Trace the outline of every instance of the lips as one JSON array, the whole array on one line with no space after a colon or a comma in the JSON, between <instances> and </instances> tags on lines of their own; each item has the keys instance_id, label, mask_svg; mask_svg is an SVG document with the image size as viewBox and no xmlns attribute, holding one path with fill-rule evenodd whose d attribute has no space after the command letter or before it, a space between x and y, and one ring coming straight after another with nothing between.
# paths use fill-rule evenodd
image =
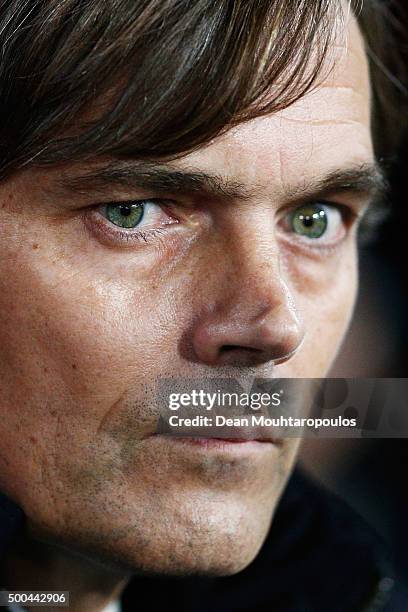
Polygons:
<instances>
[{"instance_id":1,"label":"lips","mask_svg":"<svg viewBox=\"0 0 408 612\"><path fill-rule=\"evenodd\" d=\"M262 436L256 437L256 435L243 435L239 436L239 432L235 432L238 434L234 437L206 436L196 436L177 434L179 435L167 435L155 434L156 437L162 437L171 442L181 443L194 445L199 447L218 448L229 446L240 446L255 445L264 446L271 445L280 446L283 441L282 439Z\"/></svg>"}]
</instances>

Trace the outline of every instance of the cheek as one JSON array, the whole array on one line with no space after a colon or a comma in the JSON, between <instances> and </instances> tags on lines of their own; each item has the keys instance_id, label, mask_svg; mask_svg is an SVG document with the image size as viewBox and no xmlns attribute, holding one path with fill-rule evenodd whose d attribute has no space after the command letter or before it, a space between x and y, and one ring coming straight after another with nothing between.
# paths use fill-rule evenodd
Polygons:
<instances>
[{"instance_id":1,"label":"cheek","mask_svg":"<svg viewBox=\"0 0 408 612\"><path fill-rule=\"evenodd\" d=\"M113 280L106 281L83 271L66 273L44 261L38 267L24 270L15 280L7 282L7 294L1 298L0 306L4 318L0 331L2 343L3 367L9 367L14 376L21 377L21 382L24 386L32 384L34 393L39 384L50 391L53 386L69 388L71 393L84 401L91 392L95 396L114 397L123 382L137 376L142 378L148 372L163 350L163 339L168 328L166 323L172 315L168 301L146 285L136 281L125 288Z\"/></svg>"},{"instance_id":2,"label":"cheek","mask_svg":"<svg viewBox=\"0 0 408 612\"><path fill-rule=\"evenodd\" d=\"M337 253L329 255L322 260L297 257L287 252L284 261L285 274L289 280L301 315L304 321L305 339L300 351L289 363L282 366L282 376L305 377L325 377L338 351L350 321L355 301L358 281L357 266L357 250L354 237L350 236Z\"/></svg>"},{"instance_id":3,"label":"cheek","mask_svg":"<svg viewBox=\"0 0 408 612\"><path fill-rule=\"evenodd\" d=\"M107 255L98 261L83 254L67 259L46 250L43 243L43 250L34 252L29 248L13 251L13 260L19 273L13 276L7 275L7 266L0 265L0 280L8 290L0 294L0 342L2 349L0 356L0 374L4 383L0 391L0 403L4 406L20 406L17 412L8 411L7 421L34 433L44 449L55 444L55 431L71 453L89 446L91 458L94 437L108 428L109 437L113 442L140 438L157 426L156 383L158 376L177 367L177 345L184 321L191 317L191 303L188 299L191 276L182 274L156 279L154 274L147 275L139 274L136 257L122 257L120 263L113 265ZM26 398L30 398L28 409L24 410Z\"/></svg>"},{"instance_id":4,"label":"cheek","mask_svg":"<svg viewBox=\"0 0 408 612\"><path fill-rule=\"evenodd\" d=\"M14 498L29 497L32 491L41 490L40 501L58 487L59 480L71 483L73 488L84 488L97 477L101 483L120 462L122 448L132 436L133 442L156 427L157 414L154 407L155 377L163 370L177 344L174 338L176 317L169 286L153 286L146 282L139 282L127 272L125 284L92 266L71 266L53 259L50 253L34 254L29 249L13 252L13 260L18 274L10 275L6 257L0 265L0 370L1 387L0 391L2 454L12 459L13 475L0 475L4 490L9 490ZM122 397L126 393L134 399L124 412ZM19 492L10 491L11 481L19 482ZM22 437L25 441L24 449L19 450ZM71 474L69 466L72 460L74 467ZM55 500L50 500L50 508L55 506ZM104 433L105 423L110 427Z\"/></svg>"}]
</instances>

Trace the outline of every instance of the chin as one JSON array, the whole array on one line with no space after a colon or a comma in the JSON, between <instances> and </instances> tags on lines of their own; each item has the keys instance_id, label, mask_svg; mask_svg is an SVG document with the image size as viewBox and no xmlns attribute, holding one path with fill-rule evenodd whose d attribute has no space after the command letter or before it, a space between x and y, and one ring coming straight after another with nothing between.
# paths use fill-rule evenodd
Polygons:
<instances>
[{"instance_id":1,"label":"chin","mask_svg":"<svg viewBox=\"0 0 408 612\"><path fill-rule=\"evenodd\" d=\"M238 496L233 499L223 499L208 492L208 499L201 498L201 503L185 506L181 503L173 515L166 514L150 525L145 524L143 539L137 531L117 544L116 550L122 549L122 555L133 572L173 575L194 575L223 576L235 574L251 563L257 555L268 533L276 503L269 497L267 501L260 496L255 501L243 499Z\"/></svg>"},{"instance_id":2,"label":"chin","mask_svg":"<svg viewBox=\"0 0 408 612\"><path fill-rule=\"evenodd\" d=\"M226 576L238 573L251 563L257 555L267 535L271 520L271 511L264 509L253 512L253 507L232 507L228 505L218 509L214 506L210 515L203 507L199 517L186 513L181 522L180 509L176 521L168 520L162 516L156 521L138 521L124 529L123 524L116 529L113 518L90 537L91 530L83 530L79 533L75 528L69 533L61 534L57 537L47 537L44 533L40 538L92 563L100 565L111 571L121 574L129 574L181 576L190 575L213 576Z\"/></svg>"},{"instance_id":3,"label":"chin","mask_svg":"<svg viewBox=\"0 0 408 612\"><path fill-rule=\"evenodd\" d=\"M196 535L186 540L170 541L166 543L155 541L145 542L141 549L140 542L124 542L112 549L94 548L90 557L88 548L87 556L91 559L120 572L147 575L188 576L226 576L235 574L246 568L256 557L266 537L267 529L259 533L238 533L234 536L212 533L208 540L204 539L203 534Z\"/></svg>"}]
</instances>

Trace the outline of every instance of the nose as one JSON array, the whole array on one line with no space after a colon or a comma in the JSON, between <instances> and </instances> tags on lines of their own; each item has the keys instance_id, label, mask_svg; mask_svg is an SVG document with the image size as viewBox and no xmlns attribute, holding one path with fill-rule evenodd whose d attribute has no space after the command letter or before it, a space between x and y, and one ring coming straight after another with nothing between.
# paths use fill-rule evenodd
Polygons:
<instances>
[{"instance_id":1,"label":"nose","mask_svg":"<svg viewBox=\"0 0 408 612\"><path fill-rule=\"evenodd\" d=\"M280 267L276 258L261 262L252 256L244 262L241 258L219 277L216 273L212 276L211 288L207 286L206 303L197 318L193 327L192 340L194 352L197 360L208 365L220 365L252 366L267 362L278 364L285 362L298 352L304 337L304 326L290 291L280 272Z\"/></svg>"}]
</instances>

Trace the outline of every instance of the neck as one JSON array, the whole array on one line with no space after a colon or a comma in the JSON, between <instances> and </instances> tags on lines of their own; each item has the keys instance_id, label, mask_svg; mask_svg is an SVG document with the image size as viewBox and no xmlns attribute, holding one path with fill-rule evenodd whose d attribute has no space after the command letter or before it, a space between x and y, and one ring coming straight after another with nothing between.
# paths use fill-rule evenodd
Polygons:
<instances>
[{"instance_id":1,"label":"neck","mask_svg":"<svg viewBox=\"0 0 408 612\"><path fill-rule=\"evenodd\" d=\"M40 591L69 591L69 606L70 612L100 612L110 603L119 597L129 579L129 574L112 569L59 547L41 541L33 537L27 528L10 549L4 563L2 573L3 587L9 590ZM55 609L48 606L48 610ZM33 607L34 612L38 609Z\"/></svg>"}]
</instances>

